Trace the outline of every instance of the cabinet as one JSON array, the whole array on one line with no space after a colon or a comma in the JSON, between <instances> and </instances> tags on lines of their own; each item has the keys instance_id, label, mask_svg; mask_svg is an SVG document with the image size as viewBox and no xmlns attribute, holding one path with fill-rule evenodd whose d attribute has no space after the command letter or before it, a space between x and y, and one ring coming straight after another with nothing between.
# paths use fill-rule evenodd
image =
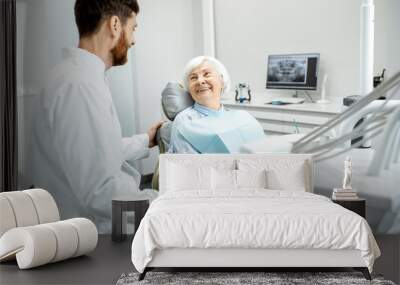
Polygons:
<instances>
[{"instance_id":1,"label":"cabinet","mask_svg":"<svg viewBox=\"0 0 400 285\"><path fill-rule=\"evenodd\" d=\"M332 201L337 204L338 204L347 209L356 213L362 217L365 218L366 216L366 200L364 199L358 198L360 199L350 200L339 200L333 199Z\"/></svg>"},{"instance_id":2,"label":"cabinet","mask_svg":"<svg viewBox=\"0 0 400 285\"><path fill-rule=\"evenodd\" d=\"M117 198L112 198L112 240L118 242L122 241L126 239L126 234L124 234L126 231L126 220L123 219L124 212L130 211L134 211L135 215L135 232L136 232L142 219L144 216L149 206L149 200L145 199L141 200L142 199L135 199L131 197L121 197Z\"/></svg>"},{"instance_id":3,"label":"cabinet","mask_svg":"<svg viewBox=\"0 0 400 285\"><path fill-rule=\"evenodd\" d=\"M316 127L326 122L331 118L342 111L344 107L339 102L327 104L308 103L281 105L274 105L266 104L268 97L264 96L258 96L250 102L241 103L237 102L232 99L223 100L221 101L225 108L235 110L245 110L255 117L260 123L267 134L287 134L296 132L296 124L300 133L307 133Z\"/></svg>"}]
</instances>

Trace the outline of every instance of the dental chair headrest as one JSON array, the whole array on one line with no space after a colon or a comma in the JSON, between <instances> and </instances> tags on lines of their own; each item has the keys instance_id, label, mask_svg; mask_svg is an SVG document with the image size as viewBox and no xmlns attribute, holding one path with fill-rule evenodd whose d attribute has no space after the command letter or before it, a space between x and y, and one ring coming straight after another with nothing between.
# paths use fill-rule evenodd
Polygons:
<instances>
[{"instance_id":1,"label":"dental chair headrest","mask_svg":"<svg viewBox=\"0 0 400 285\"><path fill-rule=\"evenodd\" d=\"M194 104L194 102L191 96L183 87L183 86L178 83L174 82L169 82L166 86L162 92L161 101L163 110L165 114L169 120L173 121L176 115L180 112Z\"/></svg>"}]
</instances>

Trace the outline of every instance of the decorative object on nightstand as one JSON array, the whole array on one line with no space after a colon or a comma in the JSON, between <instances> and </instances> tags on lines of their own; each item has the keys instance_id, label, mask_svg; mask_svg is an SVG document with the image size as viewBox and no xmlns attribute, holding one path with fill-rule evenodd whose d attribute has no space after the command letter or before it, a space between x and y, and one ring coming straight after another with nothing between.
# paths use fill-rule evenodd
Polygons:
<instances>
[{"instance_id":1,"label":"decorative object on nightstand","mask_svg":"<svg viewBox=\"0 0 400 285\"><path fill-rule=\"evenodd\" d=\"M335 200L353 200L358 199L358 196L356 190L352 188L352 162L350 158L348 156L344 162L344 176L343 181L342 188L334 188L332 195L332 199Z\"/></svg>"},{"instance_id":2,"label":"decorative object on nightstand","mask_svg":"<svg viewBox=\"0 0 400 285\"><path fill-rule=\"evenodd\" d=\"M344 170L343 189L346 190L352 190L352 184L351 186L352 180L352 163L350 157L347 157L345 161L344 162Z\"/></svg>"},{"instance_id":3,"label":"decorative object on nightstand","mask_svg":"<svg viewBox=\"0 0 400 285\"><path fill-rule=\"evenodd\" d=\"M149 206L149 199L141 199L129 197L120 197L112 199L112 241L122 241L126 239L126 220L123 219L124 212L130 211L134 211L135 217L135 233L138 228L141 220L144 216Z\"/></svg>"},{"instance_id":4,"label":"decorative object on nightstand","mask_svg":"<svg viewBox=\"0 0 400 285\"><path fill-rule=\"evenodd\" d=\"M364 218L366 217L366 200L362 198L358 198L356 199L349 200L337 199L332 199L333 202L340 205L345 208L352 211L357 214Z\"/></svg>"},{"instance_id":5,"label":"decorative object on nightstand","mask_svg":"<svg viewBox=\"0 0 400 285\"><path fill-rule=\"evenodd\" d=\"M332 195L332 199L335 200L354 200L359 198L357 192L353 189L347 190L349 189L335 188L334 189Z\"/></svg>"}]
</instances>

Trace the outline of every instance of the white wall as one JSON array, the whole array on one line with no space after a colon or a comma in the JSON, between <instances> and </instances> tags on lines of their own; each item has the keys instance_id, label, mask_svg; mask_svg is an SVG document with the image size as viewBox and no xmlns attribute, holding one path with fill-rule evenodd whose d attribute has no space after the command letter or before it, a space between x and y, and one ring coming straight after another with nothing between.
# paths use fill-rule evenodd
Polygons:
<instances>
[{"instance_id":1,"label":"white wall","mask_svg":"<svg viewBox=\"0 0 400 285\"><path fill-rule=\"evenodd\" d=\"M361 0L305 0L301 1L289 0L252 0L244 2L237 0L215 0L217 57L228 67L235 85L239 82L249 82L254 92L269 93L292 93L288 91L273 91L265 89L266 73L266 55L271 54L317 52L321 53L320 75L328 72L327 97L341 97L359 93L359 74L360 8ZM375 47L376 68L377 72L384 66L392 71L400 68L400 56L398 52L400 48L398 27L400 27L399 6L400 0L376 0L376 37L377 41ZM321 92L310 92L316 99Z\"/></svg>"},{"instance_id":2,"label":"white wall","mask_svg":"<svg viewBox=\"0 0 400 285\"><path fill-rule=\"evenodd\" d=\"M383 68L387 69L385 76L389 76L400 70L400 0L375 0L375 60L374 69L376 75L381 73Z\"/></svg>"},{"instance_id":3,"label":"white wall","mask_svg":"<svg viewBox=\"0 0 400 285\"><path fill-rule=\"evenodd\" d=\"M140 12L138 18L138 27L136 35L135 58L135 81L134 85L137 91L138 96L135 97L135 113L138 124L138 128L139 132L145 132L155 122L162 118L162 114L160 100L162 90L169 81L180 81L183 69L188 60L202 52L201 14L200 1L196 0L170 0L166 1L160 0L143 0L139 2L140 6ZM142 173L150 173L154 171L154 166L157 159L158 152L156 148L153 150L150 158L143 161L142 168Z\"/></svg>"}]
</instances>

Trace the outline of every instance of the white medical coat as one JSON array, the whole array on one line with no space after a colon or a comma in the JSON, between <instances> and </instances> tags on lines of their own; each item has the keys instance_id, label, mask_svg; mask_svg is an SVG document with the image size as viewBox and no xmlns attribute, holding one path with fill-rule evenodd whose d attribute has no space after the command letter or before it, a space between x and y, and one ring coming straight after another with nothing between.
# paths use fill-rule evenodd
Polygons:
<instances>
[{"instance_id":1,"label":"white medical coat","mask_svg":"<svg viewBox=\"0 0 400 285\"><path fill-rule=\"evenodd\" d=\"M73 48L64 51L65 57L64 61L53 70L39 100L37 115L32 141L33 149L33 182L36 187L41 187L51 192L59 207L62 219L81 216L87 217L95 222L100 233L110 232L111 202L113 197L120 196L156 197L155 191L139 191L140 174L127 162L147 157L149 152L148 146L149 138L147 134L136 135L128 138L122 138L120 125L110 92L105 73L105 64L99 57L83 49Z\"/></svg>"}]
</instances>

